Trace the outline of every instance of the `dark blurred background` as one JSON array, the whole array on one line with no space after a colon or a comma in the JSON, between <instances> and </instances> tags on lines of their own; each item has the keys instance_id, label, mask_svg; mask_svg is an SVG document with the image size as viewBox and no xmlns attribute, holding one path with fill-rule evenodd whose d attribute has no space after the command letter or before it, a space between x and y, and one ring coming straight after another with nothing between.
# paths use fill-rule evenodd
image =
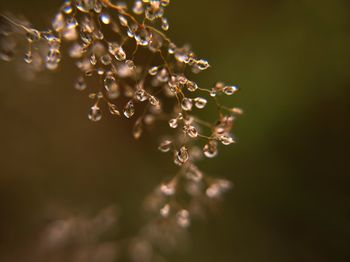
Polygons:
<instances>
[{"instance_id":1,"label":"dark blurred background","mask_svg":"<svg viewBox=\"0 0 350 262\"><path fill-rule=\"evenodd\" d=\"M227 197L220 211L204 221L196 222L191 230L191 246L187 251L171 256L169 261L213 261L262 262L315 261L319 262L350 261L349 151L350 103L350 2L346 0L319 1L307 0L259 0L177 1L173 0L167 12L171 24L170 35L179 44L190 43L199 56L208 58L213 67L201 76L200 84L205 85L221 80L238 85L243 91L228 103L244 108L245 114L237 123L235 131L240 143L221 151L220 157L202 164L210 174L226 177L234 182L235 188ZM41 229L52 217L48 214L69 212L93 215L107 206L114 205L120 214L120 228L116 230L120 236L135 231L140 220L139 208L143 198L158 183L173 172L171 164L155 148L155 137L150 133L139 142L133 140L127 122L105 117L100 123L92 123L85 117L91 101L72 87L76 71L66 60L59 72L42 77L37 82L27 82L20 78L13 64L0 63L1 86L0 91L0 113L1 117L0 140L0 261L9 262L36 261L33 246ZM1 1L0 9L23 15L43 28L58 8L60 1L29 0L15 1Z\"/></svg>"}]
</instances>

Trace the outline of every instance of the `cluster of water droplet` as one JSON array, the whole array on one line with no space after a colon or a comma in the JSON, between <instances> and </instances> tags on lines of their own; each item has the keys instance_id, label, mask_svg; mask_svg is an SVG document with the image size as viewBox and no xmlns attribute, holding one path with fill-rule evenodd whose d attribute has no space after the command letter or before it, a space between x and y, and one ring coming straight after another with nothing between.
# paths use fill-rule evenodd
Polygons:
<instances>
[{"instance_id":1,"label":"cluster of water droplet","mask_svg":"<svg viewBox=\"0 0 350 262\"><path fill-rule=\"evenodd\" d=\"M193 217L205 215L205 207L211 205L209 204L220 199L225 193L232 188L232 184L230 181L223 179L215 179L207 176L193 163L189 165L170 180L161 184L146 201L147 207L157 213L162 218L172 222L183 228L187 228L191 223ZM186 148L181 148L178 157L183 160L189 157ZM164 141L161 146L161 150L168 150L170 141Z\"/></svg>"},{"instance_id":2,"label":"cluster of water droplet","mask_svg":"<svg viewBox=\"0 0 350 262\"><path fill-rule=\"evenodd\" d=\"M231 132L236 117L242 113L242 109L223 106L218 99L222 95L232 96L238 91L238 87L220 82L210 87L202 87L187 76L210 68L208 61L197 57L188 46L179 47L163 33L169 29L169 22L164 16L164 10L170 0L136 0L130 13L124 3L113 4L108 0L66 0L53 19L51 29L46 31L38 31L27 24L4 16L8 26L0 29L0 59L9 60L13 56L16 43L1 41L10 35L19 34L25 35L28 46L24 59L27 64L36 66L39 62L50 70L57 70L61 60L62 43L67 42L69 46L68 53L81 73L76 79L75 88L80 91L87 91L89 98L93 100L92 106L88 111L88 118L95 123L104 117L103 110L108 111L112 116L131 118L137 117L132 132L135 139L139 139L145 127L154 125L158 122L166 122L170 135L159 144L159 151L172 153L174 163L180 167L179 175L167 183L162 184L157 191L162 197L157 208L160 216L166 219L171 218L179 226L185 228L190 225L191 216L204 198L209 200L218 198L231 187L227 180L209 179L196 167L195 162L203 157L212 158L218 155L219 144L228 145L235 143L236 139ZM210 103L218 109L217 118L210 121L201 119L199 115ZM187 207L176 202L176 194L181 193L182 186L191 197ZM100 82L99 86L88 86L91 77L97 78ZM160 20L160 30L154 25ZM198 204L194 209L193 202ZM185 182L181 181L180 176Z\"/></svg>"}]
</instances>

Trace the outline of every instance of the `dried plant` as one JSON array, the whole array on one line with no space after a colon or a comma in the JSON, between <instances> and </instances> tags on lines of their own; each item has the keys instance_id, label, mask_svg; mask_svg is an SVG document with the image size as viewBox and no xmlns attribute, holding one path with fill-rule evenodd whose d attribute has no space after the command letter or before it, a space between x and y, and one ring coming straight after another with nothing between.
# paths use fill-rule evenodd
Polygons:
<instances>
[{"instance_id":1,"label":"dried plant","mask_svg":"<svg viewBox=\"0 0 350 262\"><path fill-rule=\"evenodd\" d=\"M154 218L141 231L139 238L148 246L162 250L176 246L177 239L191 223L191 218L201 213L207 204L218 199L231 188L231 183L224 179L217 179L206 176L195 163L203 158L215 158L218 154L219 143L225 146L235 143L235 139L231 132L236 117L242 113L242 109L227 107L221 104L219 98L223 95L231 96L238 91L238 87L220 82L209 88L200 87L190 79L191 75L200 73L210 67L208 61L197 57L188 46L179 47L163 33L169 29L168 21L164 16L164 11L170 0L136 0L130 13L124 3L113 4L110 0L69 0L64 3L55 16L50 29L42 31L36 29L26 21L7 15L1 16L0 43L0 59L11 61L23 47L25 39L26 51L24 56L28 77L46 69L54 71L59 67L64 42L69 45L69 54L81 72L76 81L75 88L80 91L89 90L88 95L93 102L87 116L92 122L101 121L104 107L109 113L117 117L136 118L132 133L136 140L140 138L145 128L162 128L162 123L166 123L168 134L160 143L158 148L162 152L170 154L179 171L170 181L163 182L146 200L146 207L155 212ZM216 106L218 119L209 120L200 118L200 112L207 108L209 102ZM99 79L100 85L91 87L87 84L92 78ZM136 245L136 249L145 250L145 246ZM134 261L148 261L135 256ZM199 147L199 140L203 141L204 147Z\"/></svg>"}]
</instances>

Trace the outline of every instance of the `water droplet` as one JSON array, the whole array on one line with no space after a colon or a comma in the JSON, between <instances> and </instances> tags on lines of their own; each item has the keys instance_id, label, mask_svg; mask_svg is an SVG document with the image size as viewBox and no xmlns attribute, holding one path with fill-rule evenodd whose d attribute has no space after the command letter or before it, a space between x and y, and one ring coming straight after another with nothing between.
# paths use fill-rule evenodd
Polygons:
<instances>
[{"instance_id":1,"label":"water droplet","mask_svg":"<svg viewBox=\"0 0 350 262\"><path fill-rule=\"evenodd\" d=\"M109 74L105 77L104 82L104 86L107 92L108 96L110 99L114 99L118 97L119 97L120 94L119 87L114 76Z\"/></svg>"},{"instance_id":2,"label":"water droplet","mask_svg":"<svg viewBox=\"0 0 350 262\"><path fill-rule=\"evenodd\" d=\"M76 28L78 25L78 21L73 17L69 18L67 20L67 29L69 29Z\"/></svg>"},{"instance_id":3,"label":"water droplet","mask_svg":"<svg viewBox=\"0 0 350 262\"><path fill-rule=\"evenodd\" d=\"M138 31L134 36L137 43L142 46L146 46L149 45L151 38L151 33L146 30L147 29L142 28L138 30Z\"/></svg>"},{"instance_id":4,"label":"water droplet","mask_svg":"<svg viewBox=\"0 0 350 262\"><path fill-rule=\"evenodd\" d=\"M81 12L88 13L91 8L91 4L90 2L92 1L82 0L76 0L76 5L77 9L81 11Z\"/></svg>"},{"instance_id":5,"label":"water droplet","mask_svg":"<svg viewBox=\"0 0 350 262\"><path fill-rule=\"evenodd\" d=\"M118 17L121 25L125 27L129 26L128 25L128 21L126 17L121 15L118 16Z\"/></svg>"},{"instance_id":6,"label":"water droplet","mask_svg":"<svg viewBox=\"0 0 350 262\"><path fill-rule=\"evenodd\" d=\"M128 37L133 38L134 38L135 34L134 36L134 32L130 29L128 29L127 32Z\"/></svg>"},{"instance_id":7,"label":"water droplet","mask_svg":"<svg viewBox=\"0 0 350 262\"><path fill-rule=\"evenodd\" d=\"M52 28L57 32L58 32L62 31L65 27L65 21L64 17L62 13L58 13L55 17L52 22Z\"/></svg>"},{"instance_id":8,"label":"water droplet","mask_svg":"<svg viewBox=\"0 0 350 262\"><path fill-rule=\"evenodd\" d=\"M57 37L53 35L49 34L50 35L46 35L45 37L48 41L49 48L52 50L59 50L61 45L61 39L60 39Z\"/></svg>"},{"instance_id":9,"label":"water droplet","mask_svg":"<svg viewBox=\"0 0 350 262\"><path fill-rule=\"evenodd\" d=\"M165 7L169 5L170 1L171 0L160 0L161 4L161 5Z\"/></svg>"},{"instance_id":10,"label":"water droplet","mask_svg":"<svg viewBox=\"0 0 350 262\"><path fill-rule=\"evenodd\" d=\"M197 90L198 88L198 86L195 82L191 81L186 81L185 85L187 89L191 92L193 92Z\"/></svg>"},{"instance_id":11,"label":"water droplet","mask_svg":"<svg viewBox=\"0 0 350 262\"><path fill-rule=\"evenodd\" d=\"M115 43L109 43L109 52L119 61L124 61L126 58L126 54L124 50L119 44Z\"/></svg>"},{"instance_id":12,"label":"water droplet","mask_svg":"<svg viewBox=\"0 0 350 262\"><path fill-rule=\"evenodd\" d=\"M126 60L125 63L127 66L129 70L135 70L136 68L134 61L130 60Z\"/></svg>"},{"instance_id":13,"label":"water droplet","mask_svg":"<svg viewBox=\"0 0 350 262\"><path fill-rule=\"evenodd\" d=\"M178 120L175 118L169 120L169 125L170 127L175 129L176 128L178 127Z\"/></svg>"},{"instance_id":14,"label":"water droplet","mask_svg":"<svg viewBox=\"0 0 350 262\"><path fill-rule=\"evenodd\" d=\"M63 5L62 7L62 11L66 14L71 14L73 10L72 3L70 1L66 1Z\"/></svg>"},{"instance_id":15,"label":"water droplet","mask_svg":"<svg viewBox=\"0 0 350 262\"><path fill-rule=\"evenodd\" d=\"M196 63L196 64L200 70L205 70L209 68L210 66L207 60L198 60Z\"/></svg>"},{"instance_id":16,"label":"water droplet","mask_svg":"<svg viewBox=\"0 0 350 262\"><path fill-rule=\"evenodd\" d=\"M195 105L198 109L203 109L206 105L207 104L207 100L203 98L199 97L198 97L194 99Z\"/></svg>"},{"instance_id":17,"label":"water droplet","mask_svg":"<svg viewBox=\"0 0 350 262\"><path fill-rule=\"evenodd\" d=\"M136 0L133 7L133 12L138 15L142 14L144 11L144 9L143 4L141 0Z\"/></svg>"},{"instance_id":18,"label":"water droplet","mask_svg":"<svg viewBox=\"0 0 350 262\"><path fill-rule=\"evenodd\" d=\"M95 1L93 8L96 13L101 13L102 9L103 9L102 5L100 1Z\"/></svg>"},{"instance_id":19,"label":"water droplet","mask_svg":"<svg viewBox=\"0 0 350 262\"><path fill-rule=\"evenodd\" d=\"M172 143L172 141L170 140L165 140L161 142L158 148L161 152L165 153L170 151Z\"/></svg>"},{"instance_id":20,"label":"water droplet","mask_svg":"<svg viewBox=\"0 0 350 262\"><path fill-rule=\"evenodd\" d=\"M50 49L48 54L46 58L46 66L49 70L53 70L57 69L58 66L61 59L61 55L59 50L54 49Z\"/></svg>"},{"instance_id":21,"label":"water droplet","mask_svg":"<svg viewBox=\"0 0 350 262\"><path fill-rule=\"evenodd\" d=\"M90 57L90 62L92 65L96 65L97 63L97 59L95 54L92 54Z\"/></svg>"},{"instance_id":22,"label":"water droplet","mask_svg":"<svg viewBox=\"0 0 350 262\"><path fill-rule=\"evenodd\" d=\"M177 49L175 53L175 57L178 62L187 64L188 62L189 64L189 56L187 51L182 49Z\"/></svg>"},{"instance_id":23,"label":"water droplet","mask_svg":"<svg viewBox=\"0 0 350 262\"><path fill-rule=\"evenodd\" d=\"M185 85L190 82L185 76L180 75L180 76L177 77L177 81L182 85Z\"/></svg>"},{"instance_id":24,"label":"water droplet","mask_svg":"<svg viewBox=\"0 0 350 262\"><path fill-rule=\"evenodd\" d=\"M136 99L141 102L146 101L148 98L146 91L142 88L138 88L136 92L135 93L135 99Z\"/></svg>"},{"instance_id":25,"label":"water droplet","mask_svg":"<svg viewBox=\"0 0 350 262\"><path fill-rule=\"evenodd\" d=\"M166 68L164 68L158 73L157 78L160 82L164 82L162 83L168 82L169 78L169 76L168 72Z\"/></svg>"},{"instance_id":26,"label":"water droplet","mask_svg":"<svg viewBox=\"0 0 350 262\"><path fill-rule=\"evenodd\" d=\"M107 91L113 90L113 89L117 88L117 85L115 77L112 75L109 74L105 77L104 82L104 86Z\"/></svg>"},{"instance_id":27,"label":"water droplet","mask_svg":"<svg viewBox=\"0 0 350 262\"><path fill-rule=\"evenodd\" d=\"M103 68L97 68L97 74L101 76L105 74L105 69Z\"/></svg>"},{"instance_id":28,"label":"water droplet","mask_svg":"<svg viewBox=\"0 0 350 262\"><path fill-rule=\"evenodd\" d=\"M148 98L149 101L151 105L155 106L159 106L160 104L160 103L159 99L154 96L150 95Z\"/></svg>"},{"instance_id":29,"label":"water droplet","mask_svg":"<svg viewBox=\"0 0 350 262\"><path fill-rule=\"evenodd\" d=\"M154 76L158 73L158 69L160 69L156 66L152 67L151 67L148 72L149 72L150 75Z\"/></svg>"},{"instance_id":30,"label":"water droplet","mask_svg":"<svg viewBox=\"0 0 350 262\"><path fill-rule=\"evenodd\" d=\"M108 54L104 55L100 58L100 60L103 65L107 65L106 66L111 64L112 60L111 56Z\"/></svg>"},{"instance_id":31,"label":"water droplet","mask_svg":"<svg viewBox=\"0 0 350 262\"><path fill-rule=\"evenodd\" d=\"M100 121L102 117L102 113L100 109L97 105L95 105L91 107L89 112L88 117L91 121L95 122Z\"/></svg>"},{"instance_id":32,"label":"water droplet","mask_svg":"<svg viewBox=\"0 0 350 262\"><path fill-rule=\"evenodd\" d=\"M75 90L76 89L80 91L85 90L87 86L85 79L81 76L76 80L75 86Z\"/></svg>"},{"instance_id":33,"label":"water droplet","mask_svg":"<svg viewBox=\"0 0 350 262\"><path fill-rule=\"evenodd\" d=\"M29 52L26 52L24 56L24 60L27 64L31 64L33 61L33 56L31 51L27 51Z\"/></svg>"},{"instance_id":34,"label":"water droplet","mask_svg":"<svg viewBox=\"0 0 350 262\"><path fill-rule=\"evenodd\" d=\"M184 98L181 103L181 106L184 111L191 111L193 106L193 103L191 99L189 98Z\"/></svg>"},{"instance_id":35,"label":"water droplet","mask_svg":"<svg viewBox=\"0 0 350 262\"><path fill-rule=\"evenodd\" d=\"M231 136L225 135L223 135L218 138L221 142L223 145L229 145L235 143L235 141Z\"/></svg>"},{"instance_id":36,"label":"water droplet","mask_svg":"<svg viewBox=\"0 0 350 262\"><path fill-rule=\"evenodd\" d=\"M38 30L32 29L28 29L26 35L27 41L30 42L30 43L38 40L41 39L41 34Z\"/></svg>"},{"instance_id":37,"label":"water droplet","mask_svg":"<svg viewBox=\"0 0 350 262\"><path fill-rule=\"evenodd\" d=\"M100 15L100 19L102 23L107 25L110 24L111 20L110 15L107 13L101 13Z\"/></svg>"},{"instance_id":38,"label":"water droplet","mask_svg":"<svg viewBox=\"0 0 350 262\"><path fill-rule=\"evenodd\" d=\"M153 21L157 18L157 15L152 10L150 7L148 7L145 12L145 16L148 20Z\"/></svg>"},{"instance_id":39,"label":"water droplet","mask_svg":"<svg viewBox=\"0 0 350 262\"><path fill-rule=\"evenodd\" d=\"M212 140L210 141L204 146L203 151L204 155L208 158L213 158L218 155L217 142Z\"/></svg>"},{"instance_id":40,"label":"water droplet","mask_svg":"<svg viewBox=\"0 0 350 262\"><path fill-rule=\"evenodd\" d=\"M188 125L184 125L183 129L186 134L190 137L192 138L196 138L198 136L198 132L196 128L194 126Z\"/></svg>"},{"instance_id":41,"label":"water droplet","mask_svg":"<svg viewBox=\"0 0 350 262\"><path fill-rule=\"evenodd\" d=\"M189 159L189 154L187 148L184 146L183 145L177 153L177 160L182 164L186 163Z\"/></svg>"},{"instance_id":42,"label":"water droplet","mask_svg":"<svg viewBox=\"0 0 350 262\"><path fill-rule=\"evenodd\" d=\"M91 33L85 32L81 32L80 35L81 40L87 45L90 45L92 43L93 39L93 37Z\"/></svg>"},{"instance_id":43,"label":"water droplet","mask_svg":"<svg viewBox=\"0 0 350 262\"><path fill-rule=\"evenodd\" d=\"M235 86L225 86L223 90L226 95L232 95L238 91L238 88Z\"/></svg>"},{"instance_id":44,"label":"water droplet","mask_svg":"<svg viewBox=\"0 0 350 262\"><path fill-rule=\"evenodd\" d=\"M162 20L162 22L161 26L164 31L168 31L169 29L169 24L167 19L166 18L162 18L161 22Z\"/></svg>"},{"instance_id":45,"label":"water droplet","mask_svg":"<svg viewBox=\"0 0 350 262\"><path fill-rule=\"evenodd\" d=\"M113 103L108 103L109 110L112 115L120 116L120 112L117 108L116 105L112 104Z\"/></svg>"},{"instance_id":46,"label":"water droplet","mask_svg":"<svg viewBox=\"0 0 350 262\"><path fill-rule=\"evenodd\" d=\"M123 48L121 46L118 50L118 51L115 56L118 61L124 61L126 58L126 54Z\"/></svg>"},{"instance_id":47,"label":"water droplet","mask_svg":"<svg viewBox=\"0 0 350 262\"><path fill-rule=\"evenodd\" d=\"M82 32L86 32L91 34L96 28L96 25L94 21L91 17L86 16L82 16L84 17L79 21L80 29Z\"/></svg>"},{"instance_id":48,"label":"water droplet","mask_svg":"<svg viewBox=\"0 0 350 262\"><path fill-rule=\"evenodd\" d=\"M130 100L127 104L124 110L124 113L125 117L130 118L134 115L135 111L135 109L134 104L132 100Z\"/></svg>"},{"instance_id":49,"label":"water droplet","mask_svg":"<svg viewBox=\"0 0 350 262\"><path fill-rule=\"evenodd\" d=\"M104 39L104 35L102 31L100 30L95 30L93 33L93 37L98 40L102 40Z\"/></svg>"},{"instance_id":50,"label":"water droplet","mask_svg":"<svg viewBox=\"0 0 350 262\"><path fill-rule=\"evenodd\" d=\"M176 50L176 45L174 43L170 43L168 47L168 53L170 54L174 54Z\"/></svg>"}]
</instances>

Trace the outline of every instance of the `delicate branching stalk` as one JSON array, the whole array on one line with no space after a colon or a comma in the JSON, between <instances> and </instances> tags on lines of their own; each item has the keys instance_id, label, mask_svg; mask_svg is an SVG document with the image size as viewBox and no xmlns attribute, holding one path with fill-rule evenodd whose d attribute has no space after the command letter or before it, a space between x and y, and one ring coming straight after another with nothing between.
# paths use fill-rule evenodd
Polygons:
<instances>
[{"instance_id":1,"label":"delicate branching stalk","mask_svg":"<svg viewBox=\"0 0 350 262\"><path fill-rule=\"evenodd\" d=\"M162 122L168 124L169 134L158 146L160 151L171 155L173 161L179 168L179 172L169 181L162 183L146 201L147 207L156 212L155 219L150 223L164 226L164 222L184 229L190 225L191 219L209 201L220 198L223 193L230 189L231 184L228 180L209 178L194 163L203 158L212 158L218 155L219 143L226 146L237 142L231 132L236 116L243 114L241 109L228 107L221 104L220 95L232 96L238 91L237 87L219 82L211 87L200 87L193 81L189 79L189 75L199 73L210 67L208 61L197 57L188 46L179 47L163 33L169 29L168 21L164 16L165 7L169 5L169 0L136 0L132 9L132 13L128 11L126 4L114 4L108 0L68 0L63 4L54 18L50 29L42 31L36 29L27 22L5 15L1 16L0 41L0 58L10 61L23 46L21 39L26 39L26 51L23 58L32 74L46 69L56 71L62 58L62 43L66 42L69 46L68 52L81 72L75 83L75 88L82 92L88 90L88 97L93 100L92 105L88 112L88 117L92 122L100 121L103 116L102 108L107 107L110 114L117 117L136 118L132 132L135 139L140 139L144 128L157 126ZM212 103L217 109L219 119L205 120L200 118L198 112L205 109L208 103ZM89 87L88 82L93 76L100 81L100 86ZM185 201L179 201L184 194L188 196ZM197 146L203 142L203 149ZM152 238L147 238L148 242L153 242ZM137 108L142 108L138 113Z\"/></svg>"}]
</instances>

